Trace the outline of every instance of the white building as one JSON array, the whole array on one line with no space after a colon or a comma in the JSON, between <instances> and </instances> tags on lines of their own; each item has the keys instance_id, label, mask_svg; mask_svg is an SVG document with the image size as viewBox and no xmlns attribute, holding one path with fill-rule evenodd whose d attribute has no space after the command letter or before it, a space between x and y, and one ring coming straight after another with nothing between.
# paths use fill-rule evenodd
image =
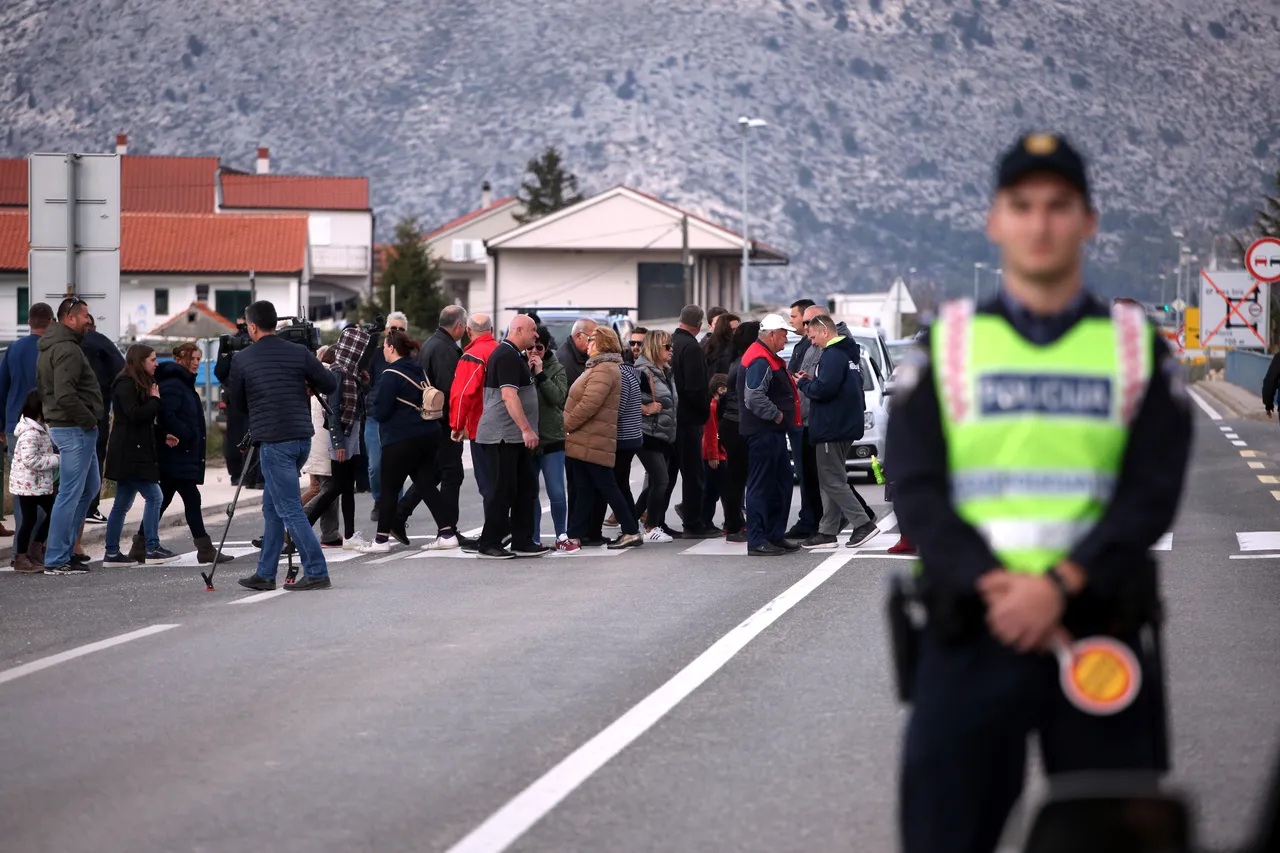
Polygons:
<instances>
[{"instance_id":1,"label":"white building","mask_svg":"<svg viewBox=\"0 0 1280 853\"><path fill-rule=\"evenodd\" d=\"M485 297L475 300L478 307L492 308L502 327L508 323L516 306L577 306L627 308L634 322L675 317L685 304L738 306L742 240L737 233L629 187L619 186L487 241L488 259ZM788 256L771 246L752 240L750 255L753 265L787 264ZM688 276L683 260L687 252Z\"/></svg>"},{"instance_id":2,"label":"white building","mask_svg":"<svg viewBox=\"0 0 1280 853\"><path fill-rule=\"evenodd\" d=\"M434 230L422 239L441 266L443 292L448 300L467 309L488 310L491 306L486 300L488 290L487 279L488 257L485 242L518 227L516 216L523 211L523 206L514 196L492 200L490 186L487 181L482 188L480 207Z\"/></svg>"},{"instance_id":3,"label":"white building","mask_svg":"<svg viewBox=\"0 0 1280 853\"><path fill-rule=\"evenodd\" d=\"M827 306L835 320L844 321L848 326L880 327L890 340L902 338L902 317L917 314L917 308L903 279L898 278L888 291L880 293L858 294L830 294L827 298Z\"/></svg>"}]
</instances>

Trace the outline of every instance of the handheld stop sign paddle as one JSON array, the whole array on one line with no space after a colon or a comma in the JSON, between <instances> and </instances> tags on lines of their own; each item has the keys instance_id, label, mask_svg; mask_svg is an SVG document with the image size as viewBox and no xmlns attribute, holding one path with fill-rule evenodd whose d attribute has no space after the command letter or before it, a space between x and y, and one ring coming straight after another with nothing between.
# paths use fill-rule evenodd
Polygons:
<instances>
[{"instance_id":1,"label":"handheld stop sign paddle","mask_svg":"<svg viewBox=\"0 0 1280 853\"><path fill-rule=\"evenodd\" d=\"M1060 641L1054 647L1059 663L1061 688L1068 700L1081 711L1096 716L1107 716L1115 714L1131 706L1141 687L1141 671L1137 658L1128 646L1110 637L1088 637L1070 644Z\"/></svg>"}]
</instances>

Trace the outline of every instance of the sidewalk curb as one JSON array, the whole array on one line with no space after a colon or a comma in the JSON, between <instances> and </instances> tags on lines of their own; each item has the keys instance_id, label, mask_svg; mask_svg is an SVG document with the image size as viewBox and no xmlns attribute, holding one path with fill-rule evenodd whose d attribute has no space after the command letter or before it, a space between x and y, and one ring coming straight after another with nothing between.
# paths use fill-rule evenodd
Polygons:
<instances>
[{"instance_id":1,"label":"sidewalk curb","mask_svg":"<svg viewBox=\"0 0 1280 853\"><path fill-rule=\"evenodd\" d=\"M1219 381L1200 380L1192 385L1193 389L1204 396L1216 406L1224 410L1224 414L1237 418L1242 418L1257 421L1269 421L1259 399L1249 404L1244 403L1237 394L1223 387L1226 383Z\"/></svg>"}]
</instances>

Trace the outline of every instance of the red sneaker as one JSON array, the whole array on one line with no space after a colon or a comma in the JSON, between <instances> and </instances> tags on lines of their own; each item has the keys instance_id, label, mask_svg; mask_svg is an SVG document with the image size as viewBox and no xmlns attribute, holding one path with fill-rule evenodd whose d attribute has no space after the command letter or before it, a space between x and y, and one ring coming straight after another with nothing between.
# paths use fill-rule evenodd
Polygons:
<instances>
[{"instance_id":1,"label":"red sneaker","mask_svg":"<svg viewBox=\"0 0 1280 853\"><path fill-rule=\"evenodd\" d=\"M580 550L580 545L577 541L571 540L560 540L556 542L556 550L561 552L572 553Z\"/></svg>"},{"instance_id":2,"label":"red sneaker","mask_svg":"<svg viewBox=\"0 0 1280 853\"><path fill-rule=\"evenodd\" d=\"M917 554L915 546L904 536L900 536L899 541L888 549L888 553L897 554L914 555Z\"/></svg>"}]
</instances>

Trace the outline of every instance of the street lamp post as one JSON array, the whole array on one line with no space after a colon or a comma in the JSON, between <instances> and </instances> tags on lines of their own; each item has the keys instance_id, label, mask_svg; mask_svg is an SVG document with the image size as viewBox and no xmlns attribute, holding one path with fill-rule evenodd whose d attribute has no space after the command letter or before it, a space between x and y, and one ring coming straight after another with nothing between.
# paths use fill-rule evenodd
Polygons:
<instances>
[{"instance_id":1,"label":"street lamp post","mask_svg":"<svg viewBox=\"0 0 1280 853\"><path fill-rule=\"evenodd\" d=\"M744 318L749 316L750 311L749 274L749 263L750 241L748 230L748 194L749 184L748 161L748 133L750 129L766 127L768 123L762 119L741 116L738 121L742 136L742 258L740 277L741 308Z\"/></svg>"}]
</instances>

